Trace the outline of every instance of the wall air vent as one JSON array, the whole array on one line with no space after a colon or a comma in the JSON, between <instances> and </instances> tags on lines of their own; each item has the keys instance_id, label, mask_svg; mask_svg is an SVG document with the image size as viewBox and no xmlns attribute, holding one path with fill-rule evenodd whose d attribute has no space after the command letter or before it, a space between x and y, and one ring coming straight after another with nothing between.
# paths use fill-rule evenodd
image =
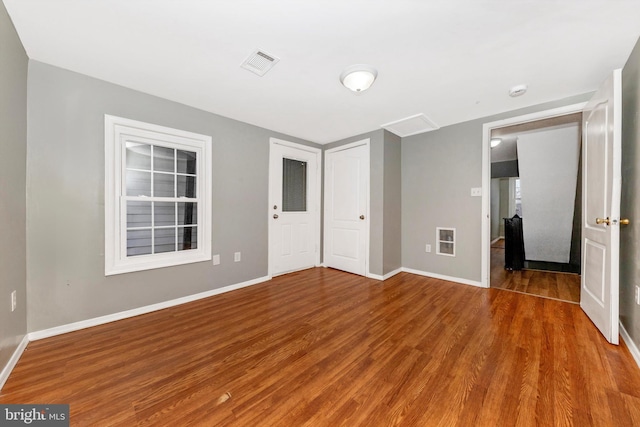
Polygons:
<instances>
[{"instance_id":1,"label":"wall air vent","mask_svg":"<svg viewBox=\"0 0 640 427\"><path fill-rule=\"evenodd\" d=\"M259 76L263 76L281 59L275 56L258 49L251 54L241 65L241 67L254 73Z\"/></svg>"},{"instance_id":2,"label":"wall air vent","mask_svg":"<svg viewBox=\"0 0 640 427\"><path fill-rule=\"evenodd\" d=\"M429 131L435 130L440 127L422 113L385 124L381 125L381 127L401 137L405 137L422 133Z\"/></svg>"}]
</instances>

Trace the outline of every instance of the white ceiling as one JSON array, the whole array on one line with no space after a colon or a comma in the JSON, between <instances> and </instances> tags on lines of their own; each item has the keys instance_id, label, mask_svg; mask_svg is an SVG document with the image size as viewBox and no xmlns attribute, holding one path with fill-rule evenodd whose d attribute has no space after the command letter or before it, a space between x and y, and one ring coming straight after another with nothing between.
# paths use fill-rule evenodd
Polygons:
<instances>
[{"instance_id":1,"label":"white ceiling","mask_svg":"<svg viewBox=\"0 0 640 427\"><path fill-rule=\"evenodd\" d=\"M382 124L423 113L440 127L488 115L595 90L610 71L623 66L640 34L640 0L515 0L493 1L465 0L209 0L3 0L30 58L317 143L326 143L380 128ZM356 95L340 85L339 76L344 68L355 63L367 63L378 69L378 79L369 91ZM239 67L241 63L258 47L280 58L280 62L262 78ZM530 85L528 93L516 99L508 96L509 87L522 83Z\"/></svg>"}]
</instances>

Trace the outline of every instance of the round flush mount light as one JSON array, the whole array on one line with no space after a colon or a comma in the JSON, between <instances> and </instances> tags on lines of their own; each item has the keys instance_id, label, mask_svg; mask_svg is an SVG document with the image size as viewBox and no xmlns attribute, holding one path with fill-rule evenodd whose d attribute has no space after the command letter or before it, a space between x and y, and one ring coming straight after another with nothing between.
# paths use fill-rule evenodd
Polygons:
<instances>
[{"instance_id":1,"label":"round flush mount light","mask_svg":"<svg viewBox=\"0 0 640 427\"><path fill-rule=\"evenodd\" d=\"M522 95L526 93L528 86L525 84L521 84L523 85L519 85L512 87L509 91L509 96L513 97L517 97Z\"/></svg>"},{"instance_id":2,"label":"round flush mount light","mask_svg":"<svg viewBox=\"0 0 640 427\"><path fill-rule=\"evenodd\" d=\"M500 138L493 138L490 140L490 144L491 148L493 148L499 145L502 141L502 139Z\"/></svg>"},{"instance_id":3,"label":"round flush mount light","mask_svg":"<svg viewBox=\"0 0 640 427\"><path fill-rule=\"evenodd\" d=\"M358 64L347 67L340 76L340 80L343 85L354 92L361 92L367 90L374 82L377 76L377 70L369 65L361 64Z\"/></svg>"}]
</instances>

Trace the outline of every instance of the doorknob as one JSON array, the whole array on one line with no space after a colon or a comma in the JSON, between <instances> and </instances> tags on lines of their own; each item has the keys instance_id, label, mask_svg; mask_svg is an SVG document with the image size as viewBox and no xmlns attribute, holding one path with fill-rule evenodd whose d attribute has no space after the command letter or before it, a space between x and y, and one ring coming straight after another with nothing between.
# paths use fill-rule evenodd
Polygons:
<instances>
[{"instance_id":1,"label":"doorknob","mask_svg":"<svg viewBox=\"0 0 640 427\"><path fill-rule=\"evenodd\" d=\"M626 219L620 219L619 223L622 225L628 225L630 224L630 220L625 218Z\"/></svg>"},{"instance_id":2,"label":"doorknob","mask_svg":"<svg viewBox=\"0 0 640 427\"><path fill-rule=\"evenodd\" d=\"M278 219L279 215L278 217L278 214L274 214L273 217L274 219Z\"/></svg>"},{"instance_id":3,"label":"doorknob","mask_svg":"<svg viewBox=\"0 0 640 427\"><path fill-rule=\"evenodd\" d=\"M610 225L611 222L608 216L606 219L600 218L596 218L596 221L595 219L596 224L601 224Z\"/></svg>"},{"instance_id":4,"label":"doorknob","mask_svg":"<svg viewBox=\"0 0 640 427\"><path fill-rule=\"evenodd\" d=\"M364 215L360 215L359 219L360 218L362 220L366 219L365 218L365 216Z\"/></svg>"}]
</instances>

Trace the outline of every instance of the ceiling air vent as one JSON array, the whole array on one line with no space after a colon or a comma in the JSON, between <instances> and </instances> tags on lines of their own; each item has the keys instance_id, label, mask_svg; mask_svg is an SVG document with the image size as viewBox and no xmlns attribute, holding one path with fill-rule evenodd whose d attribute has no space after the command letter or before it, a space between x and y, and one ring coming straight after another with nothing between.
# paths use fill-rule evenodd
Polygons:
<instances>
[{"instance_id":1,"label":"ceiling air vent","mask_svg":"<svg viewBox=\"0 0 640 427\"><path fill-rule=\"evenodd\" d=\"M262 76L274 66L280 59L262 50L255 50L241 65L241 67L250 71L258 75L258 76Z\"/></svg>"},{"instance_id":2,"label":"ceiling air vent","mask_svg":"<svg viewBox=\"0 0 640 427\"><path fill-rule=\"evenodd\" d=\"M405 137L418 134L429 131L435 130L439 128L435 123L423 114L419 114L385 124L381 125L381 127L401 137Z\"/></svg>"}]
</instances>

